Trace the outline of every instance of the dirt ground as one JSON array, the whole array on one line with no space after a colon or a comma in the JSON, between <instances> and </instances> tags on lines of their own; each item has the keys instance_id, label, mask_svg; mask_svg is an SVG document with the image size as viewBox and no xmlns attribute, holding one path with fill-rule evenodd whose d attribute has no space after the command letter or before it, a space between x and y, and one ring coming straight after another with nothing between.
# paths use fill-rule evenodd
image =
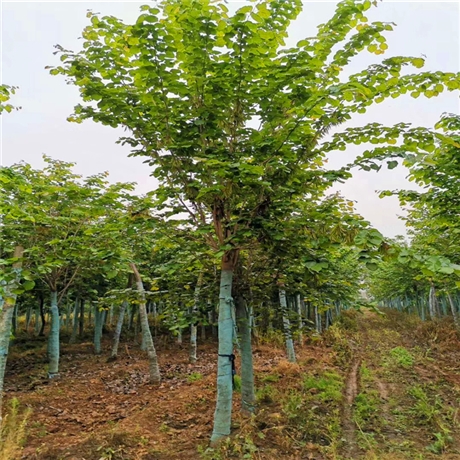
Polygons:
<instances>
[{"instance_id":1,"label":"dirt ground","mask_svg":"<svg viewBox=\"0 0 460 460\"><path fill-rule=\"evenodd\" d=\"M28 407L33 411L28 424L28 434L21 458L35 460L149 460L249 458L267 459L460 459L460 342L457 334L449 323L425 323L390 311L382 316L369 312L351 316L319 338L313 334L307 338L303 346L297 345L298 365L287 363L281 340L260 341L254 345L256 385L258 389L259 413L251 420L240 414L239 393L234 393L233 435L231 441L214 451L206 451L211 433L215 399L216 342L211 339L198 345L198 363L189 365L187 345L160 342L156 345L163 379L159 388L149 384L147 357L132 340L121 344L118 361L107 363L111 343L109 335L105 338L103 355L95 356L91 342L68 345L63 340L60 377L52 380L46 378L46 345L43 339L18 336L9 356L5 381L6 400L17 398L23 408Z\"/></svg>"}]
</instances>

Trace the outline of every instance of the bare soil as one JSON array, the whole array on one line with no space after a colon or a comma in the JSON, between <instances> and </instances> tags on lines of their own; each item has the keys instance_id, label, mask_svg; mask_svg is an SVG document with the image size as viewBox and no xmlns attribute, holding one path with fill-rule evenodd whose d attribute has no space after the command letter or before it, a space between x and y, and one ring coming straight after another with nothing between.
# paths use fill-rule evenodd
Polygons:
<instances>
[{"instance_id":1,"label":"bare soil","mask_svg":"<svg viewBox=\"0 0 460 460\"><path fill-rule=\"evenodd\" d=\"M11 349L5 380L6 400L17 398L22 407L30 407L33 412L28 425L28 437L22 453L22 459L39 460L178 460L242 458L268 459L394 459L460 459L460 342L458 334L450 323L427 323L393 312L387 312L382 316L369 312L355 315L320 338L306 334L303 347L297 346L298 365L287 363L283 343L267 343L262 340L254 345L256 387L266 392L260 398L258 415L251 420L240 413L240 393L234 393L234 411L231 443L212 453L205 453L211 433L215 401L216 343L212 338L198 345L198 363L189 365L187 345L160 339L156 343L163 380L159 387L149 384L147 357L133 339L121 344L119 358L113 362L107 362L111 345L110 333L103 340L103 355L95 356L90 342L68 345L63 337L60 377L49 381L46 375L46 340L19 334ZM343 375L343 397L339 402L311 403L322 391L311 388L306 394L302 383L307 375L321 377L327 371ZM359 400L365 401L376 392L377 407L371 408L359 427L355 423ZM413 365L402 367L391 353L395 347L404 347L413 358ZM425 407L413 396L415 386L426 393ZM289 407L293 392L310 398ZM365 385L360 382L360 370L365 366L369 372ZM339 428L328 426L333 413L338 413Z\"/></svg>"}]
</instances>

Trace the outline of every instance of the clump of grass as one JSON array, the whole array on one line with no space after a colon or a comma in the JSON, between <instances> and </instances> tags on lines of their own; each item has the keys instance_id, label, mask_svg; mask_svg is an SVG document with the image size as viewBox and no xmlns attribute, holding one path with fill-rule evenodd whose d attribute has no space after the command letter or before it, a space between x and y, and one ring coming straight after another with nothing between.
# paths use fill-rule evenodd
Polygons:
<instances>
[{"instance_id":1,"label":"clump of grass","mask_svg":"<svg viewBox=\"0 0 460 460\"><path fill-rule=\"evenodd\" d=\"M390 352L391 357L392 357L396 364L402 367L407 368L412 367L414 364L414 359L413 357L408 350L403 347L398 346L398 347L393 348Z\"/></svg>"},{"instance_id":2,"label":"clump of grass","mask_svg":"<svg viewBox=\"0 0 460 460\"><path fill-rule=\"evenodd\" d=\"M314 390L319 400L323 402L338 402L342 399L343 377L334 372L326 372L322 375L317 377L312 376L308 376L304 379L303 386L305 390Z\"/></svg>"},{"instance_id":3,"label":"clump of grass","mask_svg":"<svg viewBox=\"0 0 460 460\"><path fill-rule=\"evenodd\" d=\"M31 414L31 410L27 408L24 412L20 413L19 408L19 401L14 397L9 404L9 410L7 414L2 420L0 430L0 460L15 460L21 458L21 452L26 439L26 429L28 420Z\"/></svg>"},{"instance_id":4,"label":"clump of grass","mask_svg":"<svg viewBox=\"0 0 460 460\"><path fill-rule=\"evenodd\" d=\"M188 374L187 381L188 383L192 383L196 381L202 380L203 378L203 374L196 372L194 372L189 375Z\"/></svg>"}]
</instances>

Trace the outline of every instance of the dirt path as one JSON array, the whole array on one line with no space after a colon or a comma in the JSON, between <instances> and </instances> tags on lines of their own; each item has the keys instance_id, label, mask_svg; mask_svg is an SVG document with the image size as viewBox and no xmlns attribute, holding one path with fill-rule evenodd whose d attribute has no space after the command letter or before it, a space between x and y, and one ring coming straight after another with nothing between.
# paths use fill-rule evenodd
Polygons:
<instances>
[{"instance_id":1,"label":"dirt path","mask_svg":"<svg viewBox=\"0 0 460 460\"><path fill-rule=\"evenodd\" d=\"M355 399L359 392L359 370L361 362L361 358L355 358L353 362L345 383L344 401L342 411L342 425L343 435L346 443L345 448L345 454L350 458L355 458L359 451L356 439L356 424L353 419L353 406Z\"/></svg>"}]
</instances>

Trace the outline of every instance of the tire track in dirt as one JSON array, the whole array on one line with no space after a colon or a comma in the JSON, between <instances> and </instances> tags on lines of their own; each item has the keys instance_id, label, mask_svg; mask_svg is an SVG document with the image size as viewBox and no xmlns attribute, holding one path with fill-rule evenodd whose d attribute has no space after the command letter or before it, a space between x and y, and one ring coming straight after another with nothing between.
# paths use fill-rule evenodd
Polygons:
<instances>
[{"instance_id":1,"label":"tire track in dirt","mask_svg":"<svg viewBox=\"0 0 460 460\"><path fill-rule=\"evenodd\" d=\"M342 410L342 426L343 436L345 440L345 446L344 453L347 458L357 458L359 454L359 448L356 439L356 425L353 419L353 404L355 399L359 392L359 370L361 363L361 358L357 357L353 361L345 382L344 399Z\"/></svg>"}]
</instances>

